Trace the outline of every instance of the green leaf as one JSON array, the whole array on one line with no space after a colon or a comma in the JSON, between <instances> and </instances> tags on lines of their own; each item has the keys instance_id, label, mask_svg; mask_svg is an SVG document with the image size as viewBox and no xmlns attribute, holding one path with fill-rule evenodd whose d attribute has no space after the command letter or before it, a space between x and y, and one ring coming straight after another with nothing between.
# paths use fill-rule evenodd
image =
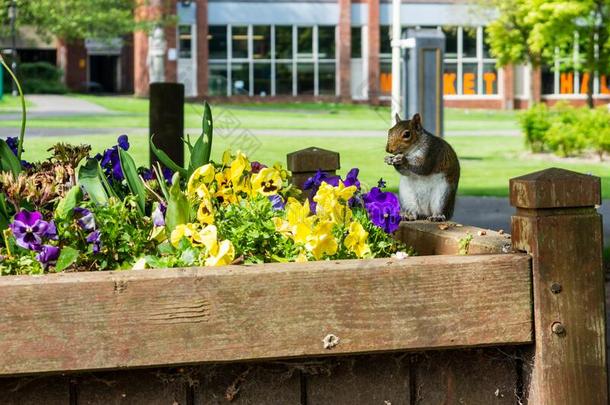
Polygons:
<instances>
[{"instance_id":1,"label":"green leaf","mask_svg":"<svg viewBox=\"0 0 610 405\"><path fill-rule=\"evenodd\" d=\"M202 129L203 127L202 135L196 140L190 157L189 172L189 176L193 173L195 169L209 163L211 154L213 125L211 110L209 105L206 101L204 104L204 112L202 122Z\"/></svg>"},{"instance_id":2,"label":"green leaf","mask_svg":"<svg viewBox=\"0 0 610 405\"><path fill-rule=\"evenodd\" d=\"M163 165L175 172L179 173L183 176L187 176L187 171L183 168L178 165L163 151L159 149L155 146L153 141L153 137L151 137L150 142L150 147L152 152Z\"/></svg>"},{"instance_id":3,"label":"green leaf","mask_svg":"<svg viewBox=\"0 0 610 405\"><path fill-rule=\"evenodd\" d=\"M129 153L121 148L118 148L121 167L131 193L136 197L139 209L142 214L145 215L146 199L146 189L143 182L138 173L136 165Z\"/></svg>"},{"instance_id":4,"label":"green leaf","mask_svg":"<svg viewBox=\"0 0 610 405\"><path fill-rule=\"evenodd\" d=\"M98 163L97 168L98 176L107 193L110 197L114 197L118 199L119 199L118 195L114 189L110 184L107 179L106 175L100 165Z\"/></svg>"},{"instance_id":5,"label":"green leaf","mask_svg":"<svg viewBox=\"0 0 610 405\"><path fill-rule=\"evenodd\" d=\"M95 204L102 205L106 205L108 202L109 196L104 184L105 178L102 173L100 177L101 169L98 161L93 158L89 158L84 165L80 167L78 174L78 182L84 189L90 198Z\"/></svg>"},{"instance_id":6,"label":"green leaf","mask_svg":"<svg viewBox=\"0 0 610 405\"><path fill-rule=\"evenodd\" d=\"M9 172L16 176L22 171L21 164L19 160L8 145L4 139L0 139L0 169L5 172Z\"/></svg>"},{"instance_id":7,"label":"green leaf","mask_svg":"<svg viewBox=\"0 0 610 405\"><path fill-rule=\"evenodd\" d=\"M169 191L167 185L167 184L164 178L162 169L159 163L160 162L157 162L157 166L153 166L154 171L160 188L166 201L169 200Z\"/></svg>"},{"instance_id":8,"label":"green leaf","mask_svg":"<svg viewBox=\"0 0 610 405\"><path fill-rule=\"evenodd\" d=\"M65 196L59 202L55 211L55 218L64 218L68 216L73 210L82 200L83 195L80 187L78 185L71 188Z\"/></svg>"},{"instance_id":9,"label":"green leaf","mask_svg":"<svg viewBox=\"0 0 610 405\"><path fill-rule=\"evenodd\" d=\"M168 205L166 215L166 225L169 233L175 229L177 225L184 224L189 221L190 207L187 197L180 188L180 177L179 173L176 173L172 181L172 185L169 191Z\"/></svg>"},{"instance_id":10,"label":"green leaf","mask_svg":"<svg viewBox=\"0 0 610 405\"><path fill-rule=\"evenodd\" d=\"M76 262L80 254L80 251L76 249L69 246L62 247L62 249L56 265L56 271L59 272L63 271Z\"/></svg>"}]
</instances>

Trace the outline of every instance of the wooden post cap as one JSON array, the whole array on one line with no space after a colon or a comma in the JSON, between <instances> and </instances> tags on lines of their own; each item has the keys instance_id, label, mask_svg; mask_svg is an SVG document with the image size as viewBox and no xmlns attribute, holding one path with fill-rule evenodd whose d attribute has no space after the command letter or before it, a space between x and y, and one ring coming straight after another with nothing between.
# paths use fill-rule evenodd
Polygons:
<instances>
[{"instance_id":1,"label":"wooden post cap","mask_svg":"<svg viewBox=\"0 0 610 405\"><path fill-rule=\"evenodd\" d=\"M311 147L304 149L287 154L287 166L290 171L294 173L313 172L320 170L327 172L337 171L340 167L340 157L339 153L316 147Z\"/></svg>"},{"instance_id":2,"label":"wooden post cap","mask_svg":"<svg viewBox=\"0 0 610 405\"><path fill-rule=\"evenodd\" d=\"M550 168L510 180L510 202L513 207L529 209L591 207L601 204L601 179L595 176L583 174L559 168Z\"/></svg>"}]
</instances>

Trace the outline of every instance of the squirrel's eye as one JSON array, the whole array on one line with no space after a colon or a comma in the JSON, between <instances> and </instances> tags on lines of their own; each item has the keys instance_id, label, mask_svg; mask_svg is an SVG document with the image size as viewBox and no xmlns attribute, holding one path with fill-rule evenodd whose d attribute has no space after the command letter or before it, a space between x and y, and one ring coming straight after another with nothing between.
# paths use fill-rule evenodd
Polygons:
<instances>
[{"instance_id":1,"label":"squirrel's eye","mask_svg":"<svg viewBox=\"0 0 610 405\"><path fill-rule=\"evenodd\" d=\"M411 136L410 131L407 131L403 132L403 136L402 134L403 139L409 139Z\"/></svg>"}]
</instances>

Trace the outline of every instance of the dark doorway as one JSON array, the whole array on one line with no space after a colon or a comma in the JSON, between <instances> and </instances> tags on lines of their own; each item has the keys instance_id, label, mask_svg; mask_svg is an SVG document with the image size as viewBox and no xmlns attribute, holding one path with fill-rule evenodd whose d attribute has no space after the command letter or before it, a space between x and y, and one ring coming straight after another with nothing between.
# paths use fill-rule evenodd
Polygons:
<instances>
[{"instance_id":1,"label":"dark doorway","mask_svg":"<svg viewBox=\"0 0 610 405\"><path fill-rule=\"evenodd\" d=\"M89 91L93 92L108 93L114 93L118 92L117 73L118 60L119 56L113 55L89 55L89 71L90 73L88 87Z\"/></svg>"}]
</instances>

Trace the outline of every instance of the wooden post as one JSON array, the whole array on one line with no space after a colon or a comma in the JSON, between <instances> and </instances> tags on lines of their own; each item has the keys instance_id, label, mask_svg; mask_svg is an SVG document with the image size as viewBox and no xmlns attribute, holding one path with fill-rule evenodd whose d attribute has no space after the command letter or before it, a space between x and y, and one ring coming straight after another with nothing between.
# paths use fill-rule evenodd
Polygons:
<instances>
[{"instance_id":1,"label":"wooden post","mask_svg":"<svg viewBox=\"0 0 610 405\"><path fill-rule=\"evenodd\" d=\"M298 188L302 189L304 182L310 177L316 174L317 171L320 170L330 175L335 175L340 166L340 158L339 153L315 147L311 147L287 154L287 167L292 173L292 181Z\"/></svg>"},{"instance_id":2,"label":"wooden post","mask_svg":"<svg viewBox=\"0 0 610 405\"><path fill-rule=\"evenodd\" d=\"M601 202L600 178L554 168L510 180L510 199L517 212L512 218L513 247L530 253L533 257L533 283L535 346L534 362L528 403L539 405L573 404L608 405L605 333L604 277L602 265L602 220L594 207Z\"/></svg>"},{"instance_id":3,"label":"wooden post","mask_svg":"<svg viewBox=\"0 0 610 405\"><path fill-rule=\"evenodd\" d=\"M156 147L162 150L176 163L182 167L184 163L184 146L182 140L184 133L184 85L179 83L151 83L150 88L149 127L149 137L154 136L154 143ZM150 151L150 160L151 166L157 161L156 156Z\"/></svg>"}]
</instances>

